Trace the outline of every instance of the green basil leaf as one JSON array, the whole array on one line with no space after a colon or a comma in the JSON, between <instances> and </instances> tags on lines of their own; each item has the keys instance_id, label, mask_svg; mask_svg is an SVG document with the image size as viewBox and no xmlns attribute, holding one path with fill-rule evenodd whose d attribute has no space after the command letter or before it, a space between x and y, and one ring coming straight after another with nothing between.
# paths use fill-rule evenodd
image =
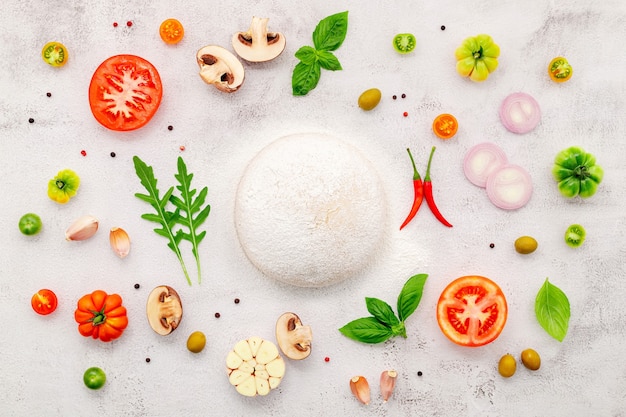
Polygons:
<instances>
[{"instance_id":1,"label":"green basil leaf","mask_svg":"<svg viewBox=\"0 0 626 417\"><path fill-rule=\"evenodd\" d=\"M399 319L403 322L415 311L421 300L425 283L428 276L427 274L417 274L419 275L412 276L404 285L397 299L397 308Z\"/></svg>"},{"instance_id":2,"label":"green basil leaf","mask_svg":"<svg viewBox=\"0 0 626 417\"><path fill-rule=\"evenodd\" d=\"M342 67L339 61L336 57L332 52L324 51L316 51L316 56L319 63L322 68L333 71L342 70Z\"/></svg>"},{"instance_id":3,"label":"green basil leaf","mask_svg":"<svg viewBox=\"0 0 626 417\"><path fill-rule=\"evenodd\" d=\"M319 80L321 71L319 63L315 61L311 66L301 62L295 66L292 76L292 91L294 96L303 96L316 87Z\"/></svg>"},{"instance_id":4,"label":"green basil leaf","mask_svg":"<svg viewBox=\"0 0 626 417\"><path fill-rule=\"evenodd\" d=\"M393 336L391 328L383 324L373 317L363 317L350 322L338 330L343 334L343 335L353 340L365 343L374 344L383 342Z\"/></svg>"},{"instance_id":5,"label":"green basil leaf","mask_svg":"<svg viewBox=\"0 0 626 417\"><path fill-rule=\"evenodd\" d=\"M295 53L295 57L307 65L313 65L317 59L316 51L313 47L309 46L303 46Z\"/></svg>"},{"instance_id":6,"label":"green basil leaf","mask_svg":"<svg viewBox=\"0 0 626 417\"><path fill-rule=\"evenodd\" d=\"M562 342L567 333L570 315L570 306L568 298L562 290L549 282L547 277L544 283L538 293L535 302L535 313L539 323L549 335Z\"/></svg>"},{"instance_id":7,"label":"green basil leaf","mask_svg":"<svg viewBox=\"0 0 626 417\"><path fill-rule=\"evenodd\" d=\"M317 50L333 51L339 48L345 39L347 33L348 23L348 11L344 11L327 17L321 20L316 27L313 33L313 41L314 45Z\"/></svg>"},{"instance_id":8,"label":"green basil leaf","mask_svg":"<svg viewBox=\"0 0 626 417\"><path fill-rule=\"evenodd\" d=\"M366 297L365 299L368 312L374 316L377 320L386 325L390 327L397 325L399 321L394 312L391 306L385 302L377 298L370 298Z\"/></svg>"}]
</instances>

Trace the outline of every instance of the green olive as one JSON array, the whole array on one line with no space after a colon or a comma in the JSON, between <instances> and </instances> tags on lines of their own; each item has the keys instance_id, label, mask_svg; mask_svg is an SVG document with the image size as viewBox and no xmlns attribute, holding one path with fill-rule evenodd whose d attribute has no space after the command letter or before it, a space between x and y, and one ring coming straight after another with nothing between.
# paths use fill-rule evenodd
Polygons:
<instances>
[{"instance_id":1,"label":"green olive","mask_svg":"<svg viewBox=\"0 0 626 417\"><path fill-rule=\"evenodd\" d=\"M381 99L381 91L376 88L372 88L363 92L359 97L358 102L358 106L364 110L369 111L375 108L379 103Z\"/></svg>"},{"instance_id":2,"label":"green olive","mask_svg":"<svg viewBox=\"0 0 626 417\"><path fill-rule=\"evenodd\" d=\"M498 366L498 371L502 377L508 378L512 376L516 371L516 361L514 357L510 354L506 354L501 357Z\"/></svg>"},{"instance_id":3,"label":"green olive","mask_svg":"<svg viewBox=\"0 0 626 417\"><path fill-rule=\"evenodd\" d=\"M531 370L538 370L541 364L541 360L539 354L534 350L529 348L522 351L521 356L521 360L525 367Z\"/></svg>"},{"instance_id":4,"label":"green olive","mask_svg":"<svg viewBox=\"0 0 626 417\"><path fill-rule=\"evenodd\" d=\"M189 335L187 342L187 346L188 350L194 353L198 353L202 351L206 344L206 336L200 331L195 331Z\"/></svg>"},{"instance_id":5,"label":"green olive","mask_svg":"<svg viewBox=\"0 0 626 417\"><path fill-rule=\"evenodd\" d=\"M514 243L516 251L521 254L529 254L533 252L537 249L538 245L537 241L533 237L527 236L521 236Z\"/></svg>"}]
</instances>

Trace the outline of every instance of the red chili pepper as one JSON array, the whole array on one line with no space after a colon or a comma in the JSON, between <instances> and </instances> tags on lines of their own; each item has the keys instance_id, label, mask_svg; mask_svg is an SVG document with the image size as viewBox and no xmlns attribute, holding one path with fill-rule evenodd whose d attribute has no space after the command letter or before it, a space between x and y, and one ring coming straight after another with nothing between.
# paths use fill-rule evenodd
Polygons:
<instances>
[{"instance_id":1,"label":"red chili pepper","mask_svg":"<svg viewBox=\"0 0 626 417\"><path fill-rule=\"evenodd\" d=\"M435 203L433 196L432 183L430 177L430 168L433 155L436 148L433 146L431 151L423 184L425 198L430 209L437 219L443 224L448 227L452 227L452 225L443 217Z\"/></svg>"},{"instance_id":2,"label":"red chili pepper","mask_svg":"<svg viewBox=\"0 0 626 417\"><path fill-rule=\"evenodd\" d=\"M422 180L418 172L412 155L409 149L407 147L407 151L411 160L414 172L413 178L414 196L413 204L411 210L409 214L403 223L400 227L400 231L414 218L417 212L420 207L423 200L423 185Z\"/></svg>"}]
</instances>

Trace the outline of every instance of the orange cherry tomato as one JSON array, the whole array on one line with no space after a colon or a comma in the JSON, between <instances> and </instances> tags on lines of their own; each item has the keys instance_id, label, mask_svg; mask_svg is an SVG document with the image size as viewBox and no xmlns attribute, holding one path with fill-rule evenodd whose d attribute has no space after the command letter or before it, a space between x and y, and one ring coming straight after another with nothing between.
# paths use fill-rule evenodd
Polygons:
<instances>
[{"instance_id":1,"label":"orange cherry tomato","mask_svg":"<svg viewBox=\"0 0 626 417\"><path fill-rule=\"evenodd\" d=\"M437 306L437 318L439 326L446 337L458 345L472 347L482 346L495 340L501 334L507 319L507 304L504 294L496 283L485 277L479 276L464 276L453 281L445 288L440 297Z\"/></svg>"},{"instance_id":2,"label":"orange cherry tomato","mask_svg":"<svg viewBox=\"0 0 626 417\"><path fill-rule=\"evenodd\" d=\"M184 35L184 29L182 24L176 19L170 18L162 22L159 29L160 36L163 41L168 44L176 44L181 41Z\"/></svg>"},{"instance_id":3,"label":"orange cherry tomato","mask_svg":"<svg viewBox=\"0 0 626 417\"><path fill-rule=\"evenodd\" d=\"M53 291L46 289L41 289L31 297L31 306L35 312L41 315L47 315L55 311L57 307L58 302L57 297Z\"/></svg>"},{"instance_id":4,"label":"orange cherry tomato","mask_svg":"<svg viewBox=\"0 0 626 417\"><path fill-rule=\"evenodd\" d=\"M453 115L449 114L440 114L434 119L432 127L434 133L440 138L446 140L451 138L457 133L458 129L458 123L456 119Z\"/></svg>"}]
</instances>

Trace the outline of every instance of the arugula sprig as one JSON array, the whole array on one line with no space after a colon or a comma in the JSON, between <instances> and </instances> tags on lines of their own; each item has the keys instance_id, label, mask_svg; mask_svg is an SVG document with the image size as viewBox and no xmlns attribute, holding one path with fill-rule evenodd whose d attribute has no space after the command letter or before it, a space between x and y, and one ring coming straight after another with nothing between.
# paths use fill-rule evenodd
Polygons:
<instances>
[{"instance_id":1,"label":"arugula sprig","mask_svg":"<svg viewBox=\"0 0 626 417\"><path fill-rule=\"evenodd\" d=\"M155 209L156 213L144 213L141 217L146 220L157 223L162 226L154 229L155 233L168 239L168 246L176 255L180 263L188 284L192 285L190 277L180 249L180 244L184 239L192 243L192 252L196 261L198 280L199 284L201 281L201 270L198 246L205 236L207 231L198 232L198 228L208 217L210 210L210 205L203 206L209 189L205 186L195 198L197 190L191 188L192 174L188 173L187 168L181 156L178 160L178 173L174 175L180 184L175 187L170 187L161 198L152 167L143 162L137 155L133 159L136 173L148 194L136 193L136 197L148 203ZM175 207L174 211L167 210L169 202ZM180 193L180 197L173 195L175 188Z\"/></svg>"},{"instance_id":2,"label":"arugula sprig","mask_svg":"<svg viewBox=\"0 0 626 417\"><path fill-rule=\"evenodd\" d=\"M301 61L295 67L292 76L292 91L294 96L303 96L316 87L321 76L321 68L332 71L342 70L342 66L337 58L332 52L339 48L345 39L347 33L348 21L348 11L334 14L321 20L316 27L312 35L314 47L308 46L301 47L294 55Z\"/></svg>"},{"instance_id":3,"label":"arugula sprig","mask_svg":"<svg viewBox=\"0 0 626 417\"><path fill-rule=\"evenodd\" d=\"M397 299L397 305L398 317L394 312L391 306L383 300L367 297L365 298L367 310L373 316L360 318L352 321L343 326L339 330L344 336L357 341L365 343L374 344L383 342L394 336L400 336L407 338L405 323L406 319L415 311L421 300L425 283L428 276L427 274L418 274L410 278L404 285Z\"/></svg>"}]
</instances>

